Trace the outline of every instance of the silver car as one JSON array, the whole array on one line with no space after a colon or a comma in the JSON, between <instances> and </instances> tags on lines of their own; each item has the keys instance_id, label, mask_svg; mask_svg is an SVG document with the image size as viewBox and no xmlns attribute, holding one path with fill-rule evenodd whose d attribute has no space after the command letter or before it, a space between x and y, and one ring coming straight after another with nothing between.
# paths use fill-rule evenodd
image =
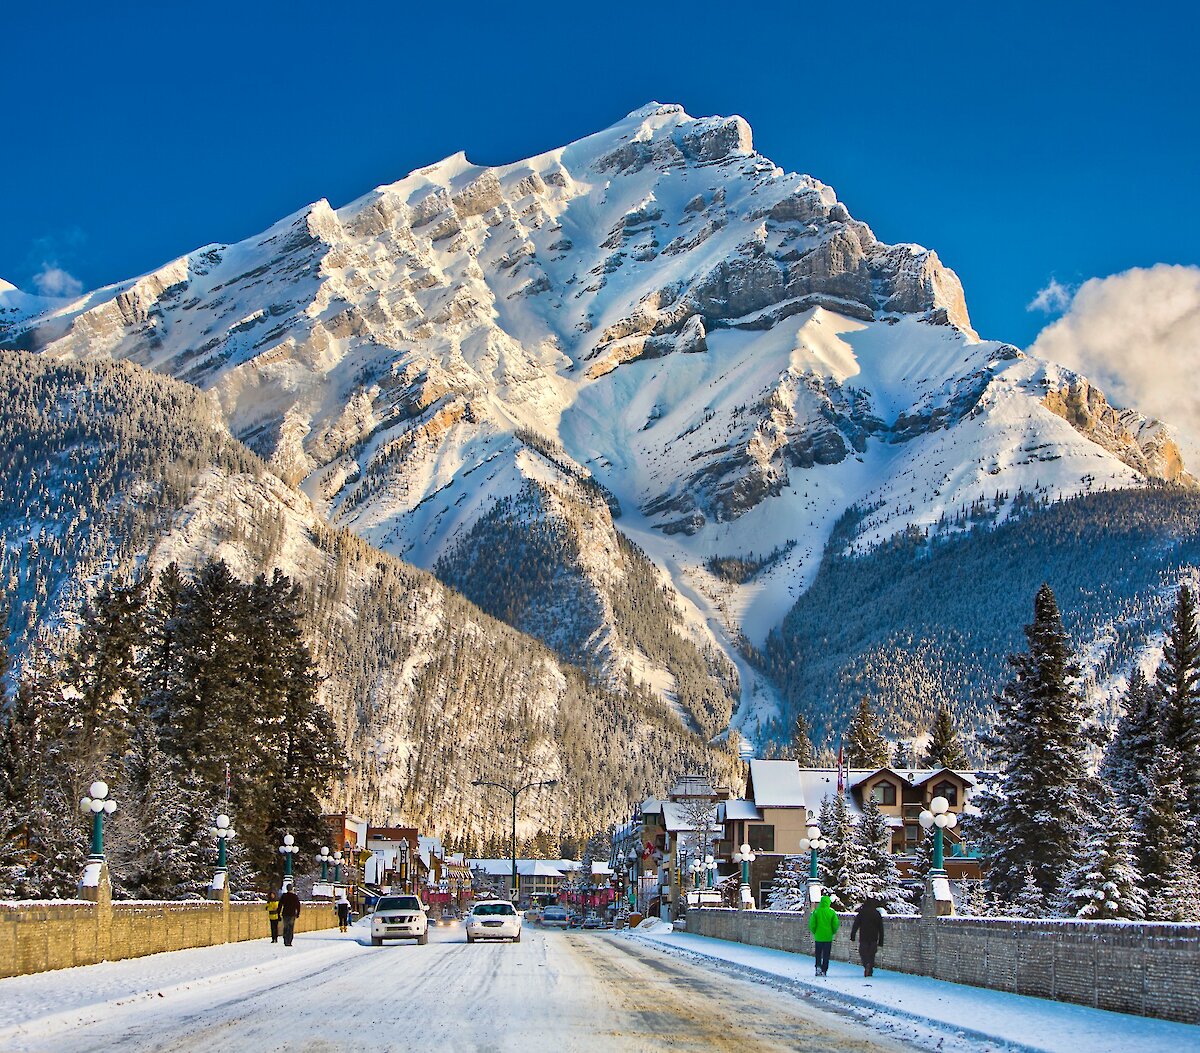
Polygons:
<instances>
[{"instance_id":1,"label":"silver car","mask_svg":"<svg viewBox=\"0 0 1200 1053\"><path fill-rule=\"evenodd\" d=\"M552 927L567 928L569 924L570 918L568 911L562 906L553 905L545 908L542 917L542 924L547 927Z\"/></svg>"},{"instance_id":2,"label":"silver car","mask_svg":"<svg viewBox=\"0 0 1200 1053\"><path fill-rule=\"evenodd\" d=\"M521 941L522 921L521 916L510 902L496 900L476 903L465 920L467 942L472 943L479 939L507 939L517 943Z\"/></svg>"}]
</instances>

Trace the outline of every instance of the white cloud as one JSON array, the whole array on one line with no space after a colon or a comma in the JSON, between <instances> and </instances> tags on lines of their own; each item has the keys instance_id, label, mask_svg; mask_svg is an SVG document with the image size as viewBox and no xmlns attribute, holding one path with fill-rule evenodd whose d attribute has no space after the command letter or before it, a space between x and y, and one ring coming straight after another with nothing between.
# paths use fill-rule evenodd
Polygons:
<instances>
[{"instance_id":1,"label":"white cloud","mask_svg":"<svg viewBox=\"0 0 1200 1053\"><path fill-rule=\"evenodd\" d=\"M1049 314L1060 314L1069 308L1077 287L1060 283L1056 278L1051 277L1047 285L1038 292L1034 298L1026 307L1026 311L1039 311Z\"/></svg>"},{"instance_id":2,"label":"white cloud","mask_svg":"<svg viewBox=\"0 0 1200 1053\"><path fill-rule=\"evenodd\" d=\"M79 295L83 288L82 282L55 263L45 262L33 279L33 283L39 294L52 297L70 297Z\"/></svg>"},{"instance_id":3,"label":"white cloud","mask_svg":"<svg viewBox=\"0 0 1200 1053\"><path fill-rule=\"evenodd\" d=\"M1200 437L1200 267L1159 264L1149 268L1135 268L1107 278L1088 280L1076 291L1067 313L1044 328L1029 349L1034 356L1061 363L1086 375L1105 391L1112 403L1140 411L1176 426L1188 437Z\"/></svg>"}]
</instances>

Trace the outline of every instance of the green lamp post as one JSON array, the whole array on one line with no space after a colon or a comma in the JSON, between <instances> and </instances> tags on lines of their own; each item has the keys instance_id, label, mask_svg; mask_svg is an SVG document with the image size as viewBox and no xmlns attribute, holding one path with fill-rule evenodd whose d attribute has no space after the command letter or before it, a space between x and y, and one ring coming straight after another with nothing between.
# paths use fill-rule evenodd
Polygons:
<instances>
[{"instance_id":1,"label":"green lamp post","mask_svg":"<svg viewBox=\"0 0 1200 1053\"><path fill-rule=\"evenodd\" d=\"M343 854L340 850L333 854L333 859L335 871L334 876L334 880L335 884L341 884L341 873L343 858Z\"/></svg>"},{"instance_id":2,"label":"green lamp post","mask_svg":"<svg viewBox=\"0 0 1200 1053\"><path fill-rule=\"evenodd\" d=\"M289 889L293 882L293 856L301 850L295 843L295 837L287 832L283 837L283 843L279 848L279 852L284 856L285 872L285 884Z\"/></svg>"},{"instance_id":3,"label":"green lamp post","mask_svg":"<svg viewBox=\"0 0 1200 1053\"><path fill-rule=\"evenodd\" d=\"M920 824L925 830L934 829L934 847L931 873L944 873L944 829L954 828L957 824L957 814L949 810L949 803L944 796L933 797L928 809L921 811L918 818Z\"/></svg>"},{"instance_id":4,"label":"green lamp post","mask_svg":"<svg viewBox=\"0 0 1200 1053\"><path fill-rule=\"evenodd\" d=\"M750 844L746 843L740 846L740 851L735 851L732 857L735 862L740 862L742 869L741 885L739 892L739 904L742 909L750 909L753 901L751 893L750 880L750 867L756 858L756 854L752 850Z\"/></svg>"},{"instance_id":5,"label":"green lamp post","mask_svg":"<svg viewBox=\"0 0 1200 1053\"><path fill-rule=\"evenodd\" d=\"M705 868L707 875L707 879L706 886L709 891L715 889L715 877L718 866L717 862L710 853L705 859Z\"/></svg>"},{"instance_id":6,"label":"green lamp post","mask_svg":"<svg viewBox=\"0 0 1200 1053\"><path fill-rule=\"evenodd\" d=\"M823 837L818 823L812 822L806 827L806 836L801 838L799 844L801 851L808 851L810 855L810 882L814 883L818 881L818 853L828 847L829 841Z\"/></svg>"},{"instance_id":7,"label":"green lamp post","mask_svg":"<svg viewBox=\"0 0 1200 1053\"><path fill-rule=\"evenodd\" d=\"M218 872L227 872L227 842L236 837L236 832L231 826L230 818L225 814L218 814L215 819L214 824L209 831L211 836L217 839L218 849L218 859L217 866Z\"/></svg>"},{"instance_id":8,"label":"green lamp post","mask_svg":"<svg viewBox=\"0 0 1200 1053\"><path fill-rule=\"evenodd\" d=\"M330 849L326 846L322 846L315 858L321 864L321 882L328 882L328 867L330 860Z\"/></svg>"},{"instance_id":9,"label":"green lamp post","mask_svg":"<svg viewBox=\"0 0 1200 1053\"><path fill-rule=\"evenodd\" d=\"M116 801L108 797L109 787L103 780L96 780L89 786L89 795L81 798L79 804L81 813L92 815L92 834L89 861L95 862L104 861L103 830L103 817L114 813L117 807Z\"/></svg>"}]
</instances>

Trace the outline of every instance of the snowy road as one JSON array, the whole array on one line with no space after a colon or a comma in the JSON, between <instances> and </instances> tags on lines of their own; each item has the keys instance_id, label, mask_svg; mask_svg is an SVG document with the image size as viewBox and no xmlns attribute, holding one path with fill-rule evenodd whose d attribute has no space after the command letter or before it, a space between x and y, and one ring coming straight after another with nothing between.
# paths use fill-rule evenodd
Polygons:
<instances>
[{"instance_id":1,"label":"snowy road","mask_svg":"<svg viewBox=\"0 0 1200 1053\"><path fill-rule=\"evenodd\" d=\"M293 949L259 941L0 980L0 1050L66 1053L117 1049L167 1051L295 1051L440 1049L450 1051L553 1050L557 1051L736 1050L741 1053L781 1050L846 1053L914 1049L776 989L668 956L642 941L607 934L547 932L528 926L521 944L465 944L461 928L432 930L428 947L401 944L372 949L364 927L348 936L326 931L298 936Z\"/></svg>"}]
</instances>

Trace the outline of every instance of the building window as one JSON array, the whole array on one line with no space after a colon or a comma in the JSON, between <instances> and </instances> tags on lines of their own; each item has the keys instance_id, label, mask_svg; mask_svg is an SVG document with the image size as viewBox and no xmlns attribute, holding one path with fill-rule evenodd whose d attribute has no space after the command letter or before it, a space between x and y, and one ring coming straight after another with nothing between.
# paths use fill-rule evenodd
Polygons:
<instances>
[{"instance_id":1,"label":"building window","mask_svg":"<svg viewBox=\"0 0 1200 1053\"><path fill-rule=\"evenodd\" d=\"M895 785L887 781L881 781L873 787L871 795L872 799L879 805L894 806L897 801L897 789Z\"/></svg>"},{"instance_id":2,"label":"building window","mask_svg":"<svg viewBox=\"0 0 1200 1053\"><path fill-rule=\"evenodd\" d=\"M948 781L944 780L933 786L933 797L943 796L952 807L958 805L958 789L956 785Z\"/></svg>"},{"instance_id":3,"label":"building window","mask_svg":"<svg viewBox=\"0 0 1200 1053\"><path fill-rule=\"evenodd\" d=\"M774 826L766 824L753 824L748 826L748 843L754 852L775 852Z\"/></svg>"}]
</instances>

